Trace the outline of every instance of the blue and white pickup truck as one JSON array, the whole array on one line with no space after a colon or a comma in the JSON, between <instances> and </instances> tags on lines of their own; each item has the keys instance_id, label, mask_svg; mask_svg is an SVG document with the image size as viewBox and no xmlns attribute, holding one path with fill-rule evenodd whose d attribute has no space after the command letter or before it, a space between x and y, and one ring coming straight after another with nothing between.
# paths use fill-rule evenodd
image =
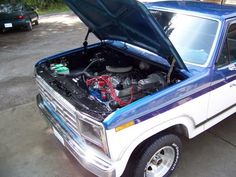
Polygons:
<instances>
[{"instance_id":1,"label":"blue and white pickup truck","mask_svg":"<svg viewBox=\"0 0 236 177\"><path fill-rule=\"evenodd\" d=\"M35 65L35 76L40 92L37 98L37 104L52 128L55 135L85 168L98 176L105 177L117 177L122 175L130 177L168 177L176 167L181 154L181 141L179 136L184 136L190 139L198 135L236 112L236 7L218 5L209 3L177 1L142 3L132 0L65 0L68 5L89 28L82 47L42 59ZM100 41L96 44L88 45L87 39L90 33L95 34Z\"/></svg>"}]
</instances>

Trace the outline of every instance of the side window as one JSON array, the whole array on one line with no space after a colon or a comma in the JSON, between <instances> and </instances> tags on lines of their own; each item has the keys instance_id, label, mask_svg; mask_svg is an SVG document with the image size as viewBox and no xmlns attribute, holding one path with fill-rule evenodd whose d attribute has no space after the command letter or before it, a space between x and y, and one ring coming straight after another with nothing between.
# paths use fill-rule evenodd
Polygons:
<instances>
[{"instance_id":1,"label":"side window","mask_svg":"<svg viewBox=\"0 0 236 177\"><path fill-rule=\"evenodd\" d=\"M216 63L216 64L218 68L228 65L229 63L228 49L227 42L225 42L220 56L217 62Z\"/></svg>"},{"instance_id":2,"label":"side window","mask_svg":"<svg viewBox=\"0 0 236 177\"><path fill-rule=\"evenodd\" d=\"M236 61L236 24L235 24L231 25L231 26L228 33L228 42L229 54L230 62L232 63Z\"/></svg>"},{"instance_id":3,"label":"side window","mask_svg":"<svg viewBox=\"0 0 236 177\"><path fill-rule=\"evenodd\" d=\"M227 38L225 42L220 56L217 62L216 63L217 67L221 67L229 64L232 63L236 62L236 24L232 24L229 29L228 31Z\"/></svg>"}]
</instances>

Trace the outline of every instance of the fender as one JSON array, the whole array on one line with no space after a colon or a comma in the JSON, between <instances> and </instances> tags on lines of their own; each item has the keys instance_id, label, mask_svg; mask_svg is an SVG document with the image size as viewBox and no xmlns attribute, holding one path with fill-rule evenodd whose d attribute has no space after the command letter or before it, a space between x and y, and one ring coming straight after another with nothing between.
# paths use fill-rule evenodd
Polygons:
<instances>
[{"instance_id":1,"label":"fender","mask_svg":"<svg viewBox=\"0 0 236 177\"><path fill-rule=\"evenodd\" d=\"M182 116L184 117L180 117L167 120L169 121L163 122L163 123L153 127L144 133L140 136L140 134L137 134L136 139L130 140L131 143L124 148L121 152L117 161L115 165L117 170L117 176L121 176L125 169L127 164L130 157L133 152L137 147L139 145L146 140L154 135L155 135L167 129L177 125L180 125L186 128L187 132L187 135L185 135L189 138L191 138L205 130L203 126L201 126L196 129L195 128L195 124L192 118L187 116Z\"/></svg>"}]
</instances>

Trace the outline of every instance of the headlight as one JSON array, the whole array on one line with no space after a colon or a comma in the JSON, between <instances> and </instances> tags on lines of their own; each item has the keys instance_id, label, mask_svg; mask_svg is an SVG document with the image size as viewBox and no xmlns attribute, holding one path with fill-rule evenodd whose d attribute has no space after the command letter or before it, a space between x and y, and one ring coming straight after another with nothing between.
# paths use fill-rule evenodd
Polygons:
<instances>
[{"instance_id":1,"label":"headlight","mask_svg":"<svg viewBox=\"0 0 236 177\"><path fill-rule=\"evenodd\" d=\"M106 137L104 128L102 124L98 124L97 122L85 119L80 119L82 116L79 114L80 115L78 121L79 130L81 135L85 140L87 143L89 145L96 149L100 149L101 150L107 154L108 154L108 151Z\"/></svg>"}]
</instances>

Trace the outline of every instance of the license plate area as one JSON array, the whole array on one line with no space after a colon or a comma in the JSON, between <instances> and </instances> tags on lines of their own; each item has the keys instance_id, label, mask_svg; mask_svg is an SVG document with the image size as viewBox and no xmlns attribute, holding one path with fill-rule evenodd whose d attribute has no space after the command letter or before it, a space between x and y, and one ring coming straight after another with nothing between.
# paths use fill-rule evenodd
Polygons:
<instances>
[{"instance_id":1,"label":"license plate area","mask_svg":"<svg viewBox=\"0 0 236 177\"><path fill-rule=\"evenodd\" d=\"M12 28L13 27L12 23L5 23L4 26L6 28Z\"/></svg>"},{"instance_id":2,"label":"license plate area","mask_svg":"<svg viewBox=\"0 0 236 177\"><path fill-rule=\"evenodd\" d=\"M54 127L52 127L53 131L54 134L59 141L65 146L65 143L63 138L59 133Z\"/></svg>"}]
</instances>

